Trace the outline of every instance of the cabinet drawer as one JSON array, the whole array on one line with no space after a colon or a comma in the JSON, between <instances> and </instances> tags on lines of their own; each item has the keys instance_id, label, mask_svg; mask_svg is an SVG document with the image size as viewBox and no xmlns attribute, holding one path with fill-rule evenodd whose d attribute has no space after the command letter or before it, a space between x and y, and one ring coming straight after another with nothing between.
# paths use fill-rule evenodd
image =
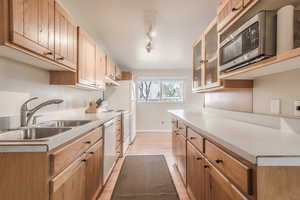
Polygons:
<instances>
[{"instance_id":1,"label":"cabinet drawer","mask_svg":"<svg viewBox=\"0 0 300 200\"><path fill-rule=\"evenodd\" d=\"M215 166L226 176L245 192L249 194L253 193L252 192L251 177L251 168L250 168L237 160L225 152L223 151L215 145L206 140L205 143L205 153L210 162Z\"/></svg>"},{"instance_id":2,"label":"cabinet drawer","mask_svg":"<svg viewBox=\"0 0 300 200\"><path fill-rule=\"evenodd\" d=\"M102 127L101 127L92 131L86 135L67 145L53 152L50 156L50 169L51 175L55 175L70 164L71 163L81 154L89 148L95 143L103 136Z\"/></svg>"},{"instance_id":3,"label":"cabinet drawer","mask_svg":"<svg viewBox=\"0 0 300 200\"><path fill-rule=\"evenodd\" d=\"M186 127L184 123L182 121L178 121L178 125L177 123L178 127L178 130L177 128L178 132L179 133L184 136L186 137L187 133L186 135L187 130L186 132Z\"/></svg>"},{"instance_id":4,"label":"cabinet drawer","mask_svg":"<svg viewBox=\"0 0 300 200\"><path fill-rule=\"evenodd\" d=\"M210 167L206 169L209 175L209 181L212 186L210 188L209 186L207 197L209 199L211 199L211 197L216 197L219 199L218 197L220 196L225 199L243 200L247 200L247 199L235 186L231 184L229 180L224 176L218 170L212 166L210 166ZM218 190L218 188L222 188L222 190Z\"/></svg>"},{"instance_id":5,"label":"cabinet drawer","mask_svg":"<svg viewBox=\"0 0 300 200\"><path fill-rule=\"evenodd\" d=\"M192 129L188 128L187 131L187 138L199 151L203 152L204 146L204 138L194 131Z\"/></svg>"}]
</instances>

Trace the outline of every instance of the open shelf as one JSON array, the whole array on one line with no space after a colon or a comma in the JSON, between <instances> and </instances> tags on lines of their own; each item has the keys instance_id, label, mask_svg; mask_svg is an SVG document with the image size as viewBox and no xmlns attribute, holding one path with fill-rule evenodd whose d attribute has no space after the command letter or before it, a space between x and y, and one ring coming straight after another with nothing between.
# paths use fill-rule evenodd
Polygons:
<instances>
[{"instance_id":1,"label":"open shelf","mask_svg":"<svg viewBox=\"0 0 300 200\"><path fill-rule=\"evenodd\" d=\"M300 48L296 48L298 49L294 49L282 54L259 62L227 73L221 73L220 79L254 79L263 76L278 73L292 70L296 69L300 69Z\"/></svg>"}]
</instances>

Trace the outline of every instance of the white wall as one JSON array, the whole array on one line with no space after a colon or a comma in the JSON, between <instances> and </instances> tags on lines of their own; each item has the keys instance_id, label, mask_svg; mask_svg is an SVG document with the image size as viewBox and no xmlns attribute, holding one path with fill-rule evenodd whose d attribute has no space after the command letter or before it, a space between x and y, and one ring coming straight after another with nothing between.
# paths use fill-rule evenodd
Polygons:
<instances>
[{"instance_id":1,"label":"white wall","mask_svg":"<svg viewBox=\"0 0 300 200\"><path fill-rule=\"evenodd\" d=\"M294 108L294 100L300 100L300 69L296 70L287 72L270 75L258 78L254 81L253 100L253 104L254 112L256 113L271 114L270 105L272 99L281 99L281 116L293 117L294 112L293 108Z\"/></svg>"},{"instance_id":2,"label":"white wall","mask_svg":"<svg viewBox=\"0 0 300 200\"><path fill-rule=\"evenodd\" d=\"M38 103L47 100L54 98L59 98L65 100L65 102L59 105L53 105L43 109L42 111L54 111L60 109L67 109L80 108L86 106L90 100L93 100L100 97L100 92L93 92L85 90L76 89L71 87L63 86L59 86L49 85L49 72L21 63L10 60L4 58L0 58L0 117L18 115L19 113L19 109L24 100L31 96L35 96L39 97L39 100L36 100L33 106Z\"/></svg>"},{"instance_id":3,"label":"white wall","mask_svg":"<svg viewBox=\"0 0 300 200\"><path fill-rule=\"evenodd\" d=\"M204 98L203 94L192 94L192 72L189 70L140 70L135 72L135 79L142 77L157 78L162 77L162 78L166 77L183 78L185 79L185 92L184 90L185 95L185 99L184 103L137 103L137 117L136 115L137 123L137 132L148 131L167 131L171 130L171 120L170 116L166 111L170 109L193 108L202 108L203 102L204 102Z\"/></svg>"}]
</instances>

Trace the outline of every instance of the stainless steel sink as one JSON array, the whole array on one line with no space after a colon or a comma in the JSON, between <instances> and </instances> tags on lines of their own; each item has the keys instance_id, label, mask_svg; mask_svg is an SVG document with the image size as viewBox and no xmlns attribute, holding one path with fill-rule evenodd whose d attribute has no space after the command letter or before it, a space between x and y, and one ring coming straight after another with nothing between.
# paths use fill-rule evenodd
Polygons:
<instances>
[{"instance_id":1,"label":"stainless steel sink","mask_svg":"<svg viewBox=\"0 0 300 200\"><path fill-rule=\"evenodd\" d=\"M45 122L38 125L41 127L53 127L58 128L71 127L75 127L84 125L92 121L86 120L55 120L57 121L53 121Z\"/></svg>"},{"instance_id":2,"label":"stainless steel sink","mask_svg":"<svg viewBox=\"0 0 300 200\"><path fill-rule=\"evenodd\" d=\"M34 141L35 140L48 139L52 137L60 134L65 132L69 130L71 130L71 128L23 128L25 129L21 129L5 132L7 133L0 134L0 141L26 141L30 140Z\"/></svg>"}]
</instances>

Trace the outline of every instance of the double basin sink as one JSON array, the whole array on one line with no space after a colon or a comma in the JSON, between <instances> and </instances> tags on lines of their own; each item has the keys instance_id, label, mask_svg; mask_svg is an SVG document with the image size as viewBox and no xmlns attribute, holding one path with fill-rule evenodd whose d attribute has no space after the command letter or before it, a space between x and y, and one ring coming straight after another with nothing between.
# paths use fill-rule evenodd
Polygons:
<instances>
[{"instance_id":1,"label":"double basin sink","mask_svg":"<svg viewBox=\"0 0 300 200\"><path fill-rule=\"evenodd\" d=\"M60 134L70 130L75 127L81 126L91 122L92 121L86 120L59 120L55 121L51 121L38 124L38 127L22 128L18 129L6 132L7 133L0 134L0 141L25 141L46 140L51 138L52 137Z\"/></svg>"}]
</instances>

